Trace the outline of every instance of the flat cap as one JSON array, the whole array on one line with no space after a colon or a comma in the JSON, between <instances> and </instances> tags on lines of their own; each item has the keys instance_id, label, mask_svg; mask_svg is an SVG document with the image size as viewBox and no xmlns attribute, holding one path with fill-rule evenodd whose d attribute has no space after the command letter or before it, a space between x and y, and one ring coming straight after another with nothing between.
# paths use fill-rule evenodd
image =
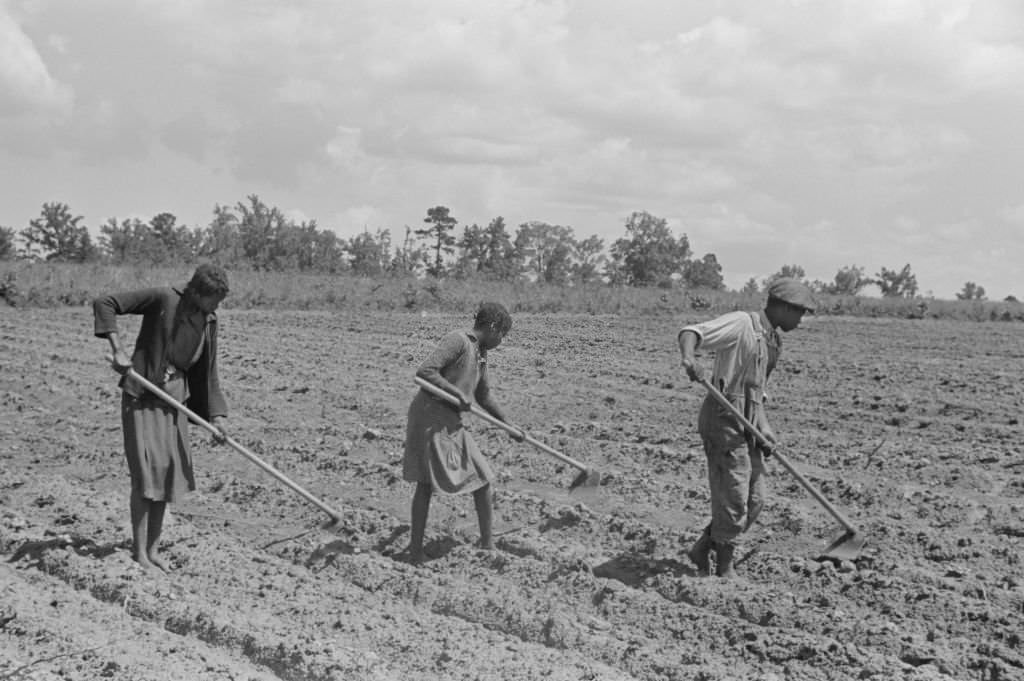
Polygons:
<instances>
[{"instance_id":1,"label":"flat cap","mask_svg":"<svg viewBox=\"0 0 1024 681\"><path fill-rule=\"evenodd\" d=\"M771 282L768 288L768 300L775 299L803 308L809 312L813 312L815 307L811 291L806 285L796 279L785 277L780 277Z\"/></svg>"}]
</instances>

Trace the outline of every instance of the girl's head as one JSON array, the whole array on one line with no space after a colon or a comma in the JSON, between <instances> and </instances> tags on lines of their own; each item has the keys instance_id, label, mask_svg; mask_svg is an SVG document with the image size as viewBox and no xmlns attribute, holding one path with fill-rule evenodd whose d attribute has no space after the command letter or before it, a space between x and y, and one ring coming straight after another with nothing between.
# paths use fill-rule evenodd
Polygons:
<instances>
[{"instance_id":1,"label":"girl's head","mask_svg":"<svg viewBox=\"0 0 1024 681\"><path fill-rule=\"evenodd\" d=\"M198 266L186 287L185 294L190 297L201 310L207 313L215 311L220 303L227 295L229 291L227 275L224 269L218 266L210 264L203 264Z\"/></svg>"},{"instance_id":2,"label":"girl's head","mask_svg":"<svg viewBox=\"0 0 1024 681\"><path fill-rule=\"evenodd\" d=\"M474 329L478 335L480 343L486 350L497 347L512 327L512 319L506 308L499 303L489 302L482 304L475 315Z\"/></svg>"}]
</instances>

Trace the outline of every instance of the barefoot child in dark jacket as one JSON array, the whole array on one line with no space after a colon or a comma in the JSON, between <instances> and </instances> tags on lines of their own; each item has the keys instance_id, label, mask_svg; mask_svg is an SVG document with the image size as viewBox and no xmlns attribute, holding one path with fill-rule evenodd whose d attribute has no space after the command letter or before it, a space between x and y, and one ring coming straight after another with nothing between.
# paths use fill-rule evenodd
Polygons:
<instances>
[{"instance_id":1,"label":"barefoot child in dark jacket","mask_svg":"<svg viewBox=\"0 0 1024 681\"><path fill-rule=\"evenodd\" d=\"M146 288L101 296L93 300L95 335L110 341L113 368L124 374L130 367L225 433L223 421L228 409L220 389L217 368L217 319L215 311L228 292L227 274L219 267L200 264L187 286ZM125 452L131 479L130 509L133 539L132 557L142 568L168 570L168 563L159 555L158 548L167 503L178 501L187 492L195 489L186 416L151 394L128 374L120 382L123 393L121 410ZM141 327L132 353L129 357L118 331L117 316L125 314L142 315Z\"/></svg>"},{"instance_id":2,"label":"barefoot child in dark jacket","mask_svg":"<svg viewBox=\"0 0 1024 681\"><path fill-rule=\"evenodd\" d=\"M506 309L498 303L484 303L477 312L473 331L454 331L445 336L417 370L416 375L458 398L458 407L421 389L414 398L409 409L403 468L404 479L417 484L411 511L411 538L408 550L410 560L415 563L423 561L423 541L431 496L434 490L447 494L473 493L480 530L480 548L492 549L492 470L473 439L462 423L462 412L469 410L473 401L494 417L505 421L503 413L491 397L487 371L487 353L498 346L511 328L512 320ZM521 433L512 439L523 440Z\"/></svg>"}]
</instances>

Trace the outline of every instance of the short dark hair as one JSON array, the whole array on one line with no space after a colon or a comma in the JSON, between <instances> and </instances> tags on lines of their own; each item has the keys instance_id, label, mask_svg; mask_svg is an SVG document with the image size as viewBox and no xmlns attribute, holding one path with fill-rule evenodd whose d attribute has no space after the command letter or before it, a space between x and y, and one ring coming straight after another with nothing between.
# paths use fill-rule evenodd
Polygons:
<instances>
[{"instance_id":1,"label":"short dark hair","mask_svg":"<svg viewBox=\"0 0 1024 681\"><path fill-rule=\"evenodd\" d=\"M512 319L507 309L502 304L494 302L486 302L481 304L476 313L474 325L478 327L493 326L495 330L503 333L508 333L512 326Z\"/></svg>"},{"instance_id":2,"label":"short dark hair","mask_svg":"<svg viewBox=\"0 0 1024 681\"><path fill-rule=\"evenodd\" d=\"M211 264L202 264L197 267L185 290L197 296L221 295L226 296L229 292L228 280L226 272L222 267Z\"/></svg>"}]
</instances>

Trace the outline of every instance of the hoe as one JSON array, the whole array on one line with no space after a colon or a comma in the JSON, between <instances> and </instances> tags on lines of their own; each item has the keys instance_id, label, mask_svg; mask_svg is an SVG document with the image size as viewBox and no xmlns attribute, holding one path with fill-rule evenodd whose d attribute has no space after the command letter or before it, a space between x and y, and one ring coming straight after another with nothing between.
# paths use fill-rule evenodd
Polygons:
<instances>
[{"instance_id":1,"label":"hoe","mask_svg":"<svg viewBox=\"0 0 1024 681\"><path fill-rule=\"evenodd\" d=\"M772 448L772 455L843 527L844 531L835 538L818 557L826 559L854 561L866 545L866 539L837 508L833 505L798 471L788 459L776 450ZM740 422L761 446L769 447L770 443L758 430L713 384L703 377L700 382L714 399Z\"/></svg>"},{"instance_id":2,"label":"hoe","mask_svg":"<svg viewBox=\"0 0 1024 681\"><path fill-rule=\"evenodd\" d=\"M329 528L341 522L342 516L340 512L332 508L309 492L231 437L224 437L226 443L250 461L270 475L275 478L327 514L330 519L324 523L324 528ZM136 380L149 391L171 406L182 412L191 420L217 437L222 437L220 431L210 423L200 417L190 409L154 384L146 379L130 367L125 374Z\"/></svg>"},{"instance_id":3,"label":"hoe","mask_svg":"<svg viewBox=\"0 0 1024 681\"><path fill-rule=\"evenodd\" d=\"M488 413L476 404L472 404L470 410L474 414L488 422L513 434L522 432L525 441L544 452L581 471L572 482L569 488L570 493L578 489L587 490L595 490L600 482L600 472L560 452L537 440L521 429L506 423ZM415 377L415 384L437 397L445 400L457 406L460 402L455 396L419 377Z\"/></svg>"}]
</instances>

